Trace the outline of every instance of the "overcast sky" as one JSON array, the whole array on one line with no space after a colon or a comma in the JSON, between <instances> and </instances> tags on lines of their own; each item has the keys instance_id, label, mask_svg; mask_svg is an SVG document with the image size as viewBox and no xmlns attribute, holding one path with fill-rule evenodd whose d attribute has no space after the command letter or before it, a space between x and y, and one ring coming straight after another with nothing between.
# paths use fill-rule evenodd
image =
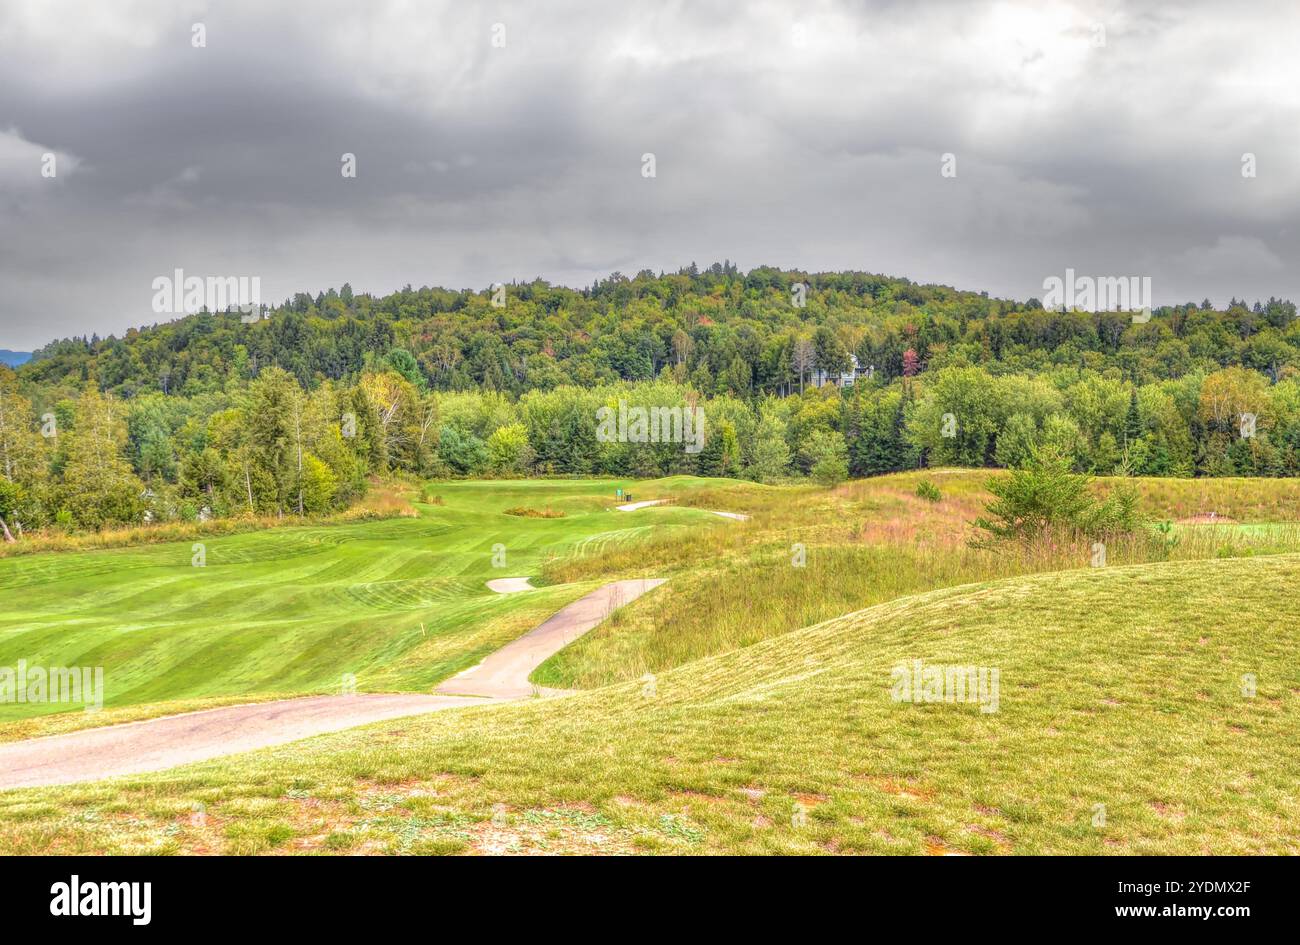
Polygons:
<instances>
[{"instance_id":1,"label":"overcast sky","mask_svg":"<svg viewBox=\"0 0 1300 945\"><path fill-rule=\"evenodd\" d=\"M387 292L406 284L483 288L492 282L536 277L582 286L601 276L723 260L816 270L864 269L1018 298L1043 295L1043 279L1071 267L1083 275L1150 275L1156 302L1300 295L1300 56L1300 4L1156 3L670 2L401 2L229 0L0 0L0 347L27 349L68 334L111 333L154 321L152 280L160 275L260 276L265 301L350 282L356 291ZM356 154L356 179L342 177L343 153ZM956 177L941 174L943 154L956 155ZM1257 177L1242 176L1244 153L1254 153ZM643 177L643 153L654 153L656 177ZM55 154L56 177L42 177L44 154ZM206 46L195 47L194 23L203 23Z\"/></svg>"}]
</instances>

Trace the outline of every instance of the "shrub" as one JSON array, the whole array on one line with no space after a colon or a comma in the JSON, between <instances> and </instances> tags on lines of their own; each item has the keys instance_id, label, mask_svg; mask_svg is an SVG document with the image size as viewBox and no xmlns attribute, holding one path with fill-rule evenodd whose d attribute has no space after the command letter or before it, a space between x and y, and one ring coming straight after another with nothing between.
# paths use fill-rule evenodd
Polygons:
<instances>
[{"instance_id":1,"label":"shrub","mask_svg":"<svg viewBox=\"0 0 1300 945\"><path fill-rule=\"evenodd\" d=\"M1029 542L1050 532L1081 534L1090 537L1113 536L1134 531L1139 525L1136 492L1130 487L1118 487L1102 502L1089 492L1089 477L1072 472L1070 458L1058 448L1050 446L1033 449L1024 467L1012 471L1008 476L991 480L986 487L995 497L986 507L987 515L976 520L975 524L993 539Z\"/></svg>"},{"instance_id":2,"label":"shrub","mask_svg":"<svg viewBox=\"0 0 1300 945\"><path fill-rule=\"evenodd\" d=\"M1168 560L1180 541L1180 537L1174 530L1172 522L1166 520L1155 524L1151 534L1150 544L1152 548L1153 557L1157 560Z\"/></svg>"},{"instance_id":3,"label":"shrub","mask_svg":"<svg viewBox=\"0 0 1300 945\"><path fill-rule=\"evenodd\" d=\"M442 428L438 446L438 454L440 459L457 474L471 476L478 475L488 466L489 456L487 448L483 441L472 433L463 431L453 425L447 425Z\"/></svg>"},{"instance_id":4,"label":"shrub","mask_svg":"<svg viewBox=\"0 0 1300 945\"><path fill-rule=\"evenodd\" d=\"M942 492L933 482L927 479L922 479L916 486L915 493L917 496L930 502L936 503L942 500Z\"/></svg>"}]
</instances>

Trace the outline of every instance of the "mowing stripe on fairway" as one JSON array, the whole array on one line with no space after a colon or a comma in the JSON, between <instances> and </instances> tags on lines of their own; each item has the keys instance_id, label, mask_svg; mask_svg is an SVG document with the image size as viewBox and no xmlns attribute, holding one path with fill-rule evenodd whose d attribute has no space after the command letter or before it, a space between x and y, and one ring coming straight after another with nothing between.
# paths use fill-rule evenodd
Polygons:
<instances>
[{"instance_id":1,"label":"mowing stripe on fairway","mask_svg":"<svg viewBox=\"0 0 1300 945\"><path fill-rule=\"evenodd\" d=\"M529 674L548 657L601 622L615 610L661 584L662 580L615 581L568 605L530 633L499 650L482 663L444 685L437 694L362 694L312 697L227 707L0 745L0 789L56 785L162 770L184 764L277 745L382 720L469 706L514 701L541 692L528 681Z\"/></svg>"}]
</instances>

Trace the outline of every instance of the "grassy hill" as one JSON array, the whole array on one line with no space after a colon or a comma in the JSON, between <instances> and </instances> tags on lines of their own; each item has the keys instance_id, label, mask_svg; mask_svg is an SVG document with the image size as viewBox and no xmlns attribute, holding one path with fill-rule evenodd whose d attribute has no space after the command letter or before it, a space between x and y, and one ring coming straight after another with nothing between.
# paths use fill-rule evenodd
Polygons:
<instances>
[{"instance_id":1,"label":"grassy hill","mask_svg":"<svg viewBox=\"0 0 1300 945\"><path fill-rule=\"evenodd\" d=\"M1300 556L1181 562L1038 575L937 591L891 602L657 675L574 697L390 722L256 754L110 784L0 795L0 846L17 851L156 850L445 852L512 849L715 852L1032 853L1296 853L1300 801L1293 788L1300 773L1300 672L1294 659ZM999 668L999 711L985 714L975 703L900 703L891 698L891 669L915 661ZM1255 696L1242 693L1245 674L1256 677Z\"/></svg>"}]
</instances>

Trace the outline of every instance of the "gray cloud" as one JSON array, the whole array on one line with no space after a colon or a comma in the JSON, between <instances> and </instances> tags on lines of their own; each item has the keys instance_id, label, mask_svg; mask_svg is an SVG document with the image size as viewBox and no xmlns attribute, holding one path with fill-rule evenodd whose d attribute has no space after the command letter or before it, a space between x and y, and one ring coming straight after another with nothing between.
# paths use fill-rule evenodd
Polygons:
<instances>
[{"instance_id":1,"label":"gray cloud","mask_svg":"<svg viewBox=\"0 0 1300 945\"><path fill-rule=\"evenodd\" d=\"M1140 3L700 3L309 3L49 0L5 3L0 20L0 347L33 347L60 335L115 332L161 319L150 308L152 278L179 268L196 275L260 275L267 300L343 284L382 294L406 283L482 287L493 281L538 276L578 286L610 272L732 260L816 269L862 268L1021 298L1041 294L1042 279L1071 267L1082 273L1151 275L1157 302L1300 294L1300 275L1285 264L1300 250L1300 67L1288 46L1300 14L1284 2L1237 7ZM40 177L40 156L57 153L58 177ZM357 155L357 179L338 173L343 152ZM957 178L939 175L942 153L957 155ZM642 153L656 154L658 177L641 178ZM1258 177L1242 179L1242 153L1256 154ZM190 45L194 22L206 26L206 48ZM506 48L490 45L496 22L505 24Z\"/></svg>"}]
</instances>

